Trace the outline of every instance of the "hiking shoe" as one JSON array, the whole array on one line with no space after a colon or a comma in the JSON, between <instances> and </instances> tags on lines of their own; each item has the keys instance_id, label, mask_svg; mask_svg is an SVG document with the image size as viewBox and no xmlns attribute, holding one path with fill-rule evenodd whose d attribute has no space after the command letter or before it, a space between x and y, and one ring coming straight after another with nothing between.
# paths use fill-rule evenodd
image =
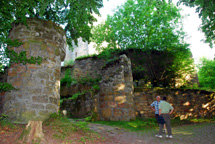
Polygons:
<instances>
[{"instance_id":1,"label":"hiking shoe","mask_svg":"<svg viewBox=\"0 0 215 144\"><path fill-rule=\"evenodd\" d=\"M164 129L163 132L164 135L166 133L166 129Z\"/></svg>"},{"instance_id":2,"label":"hiking shoe","mask_svg":"<svg viewBox=\"0 0 215 144\"><path fill-rule=\"evenodd\" d=\"M155 137L162 138L162 135L155 135Z\"/></svg>"},{"instance_id":3,"label":"hiking shoe","mask_svg":"<svg viewBox=\"0 0 215 144\"><path fill-rule=\"evenodd\" d=\"M173 138L172 135L166 135L166 138Z\"/></svg>"}]
</instances>

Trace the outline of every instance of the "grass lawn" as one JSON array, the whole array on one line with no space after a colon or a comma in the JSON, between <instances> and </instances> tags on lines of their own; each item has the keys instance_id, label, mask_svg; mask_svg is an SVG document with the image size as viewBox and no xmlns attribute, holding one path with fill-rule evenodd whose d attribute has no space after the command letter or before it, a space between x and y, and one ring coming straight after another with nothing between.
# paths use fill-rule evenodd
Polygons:
<instances>
[{"instance_id":1,"label":"grass lawn","mask_svg":"<svg viewBox=\"0 0 215 144\"><path fill-rule=\"evenodd\" d=\"M158 135L159 128L157 123L155 119L136 119L138 120L128 122L124 122L118 121L114 122L106 121L102 121L92 122L94 123L123 128L128 130L127 135L123 137L132 137L135 139L133 140L138 140L143 143L158 144L214 144L215 140L215 119L192 119L186 120L172 119L171 123L172 127L173 139L166 139L164 134L162 139L154 137L157 133Z\"/></svg>"},{"instance_id":2,"label":"grass lawn","mask_svg":"<svg viewBox=\"0 0 215 144\"><path fill-rule=\"evenodd\" d=\"M158 124L155 118L150 118L146 119L137 119L133 121L125 122L127 121L95 121L91 123L96 123L110 126L114 126L126 129L132 131L139 131L150 130L158 128ZM171 122L172 127L176 127L184 125L188 125L204 123L215 123L215 118L211 119L191 119L181 120L177 118L176 119L172 119Z\"/></svg>"}]
</instances>

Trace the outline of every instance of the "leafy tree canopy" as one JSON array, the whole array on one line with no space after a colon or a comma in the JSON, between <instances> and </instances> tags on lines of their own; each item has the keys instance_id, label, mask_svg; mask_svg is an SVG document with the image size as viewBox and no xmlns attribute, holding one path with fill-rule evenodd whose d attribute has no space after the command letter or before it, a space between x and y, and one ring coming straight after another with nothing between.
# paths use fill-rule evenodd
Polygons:
<instances>
[{"instance_id":1,"label":"leafy tree canopy","mask_svg":"<svg viewBox=\"0 0 215 144\"><path fill-rule=\"evenodd\" d=\"M91 36L91 29L94 21L96 20L93 14L99 15L99 10L103 5L102 0L0 0L0 72L2 72L5 66L8 61L6 57L10 57L10 62L23 63L23 64L28 63L36 63L40 64L42 60L41 57L33 57L27 58L24 51L19 54L17 54L13 51L5 49L8 45L14 47L18 46L23 44L15 40L8 39L9 32L11 28L11 25L13 22L18 23L22 23L27 25L27 18L37 18L49 21L52 21L58 24L65 26L64 30L65 30L67 38L67 42L70 47L72 47L72 39L77 45L77 40L80 36L85 41L89 41ZM12 90L12 86L6 83L0 83L0 91L8 91Z\"/></svg>"},{"instance_id":2,"label":"leafy tree canopy","mask_svg":"<svg viewBox=\"0 0 215 144\"><path fill-rule=\"evenodd\" d=\"M84 41L88 41L91 35L90 30L91 32L91 27L94 21L97 21L92 14L94 13L99 15L99 10L97 10L103 6L102 0L9 0L1 0L0 3L0 42L1 46L8 43L7 36L8 38L8 32L11 28L11 23L15 21L16 23L20 22L26 24L26 19L30 17L34 17L46 20L50 20L54 22L65 26L66 35L68 44L72 45L71 40L73 40L77 43L77 38L82 37Z\"/></svg>"},{"instance_id":3,"label":"leafy tree canopy","mask_svg":"<svg viewBox=\"0 0 215 144\"><path fill-rule=\"evenodd\" d=\"M182 24L180 23L181 17L180 13L176 6L171 3L167 3L166 1L154 0L153 1L149 0L128 0L125 4L117 8L113 16L108 16L106 21L102 24L99 25L93 29L93 35L92 40L97 44L96 46L97 50L101 50L105 48L104 42L107 42L107 48L115 48L120 47L121 49L125 49L130 47L134 48L145 49L145 50L149 49L160 50L169 49L173 49L177 47L188 46L184 42L184 33L182 30Z\"/></svg>"},{"instance_id":4,"label":"leafy tree canopy","mask_svg":"<svg viewBox=\"0 0 215 144\"><path fill-rule=\"evenodd\" d=\"M214 70L215 72L215 60L211 60L204 58L200 60L202 61L201 62L198 67L199 68L198 75L200 86L203 87L208 88L215 89L215 75Z\"/></svg>"},{"instance_id":5,"label":"leafy tree canopy","mask_svg":"<svg viewBox=\"0 0 215 144\"><path fill-rule=\"evenodd\" d=\"M146 55L145 61L143 58L143 53L135 57L141 61L136 63L132 70L137 75L137 79L146 77L146 73L151 78L149 78L151 82L156 81L159 83L168 83L167 85L176 81L174 80L181 77L184 81L184 76L194 73L193 59L191 57L191 53L188 47L189 45L184 42L185 33L182 31L183 26L181 22L181 18L180 12L176 6L170 1L150 0L127 0L124 5L117 8L113 16L108 16L105 22L93 28L92 32L93 34L92 41L96 43L96 49L100 51L107 51L107 49L126 49L130 48L145 51ZM153 52L157 52L156 51L162 55L157 57L157 60ZM143 66L147 62L146 68L149 72L144 72Z\"/></svg>"},{"instance_id":6,"label":"leafy tree canopy","mask_svg":"<svg viewBox=\"0 0 215 144\"><path fill-rule=\"evenodd\" d=\"M196 7L196 12L199 13L199 17L202 19L202 23L201 28L202 30L205 34L206 38L205 42L209 43L211 48L213 47L213 44L215 44L215 0L179 0L178 5L182 3L183 4L190 7Z\"/></svg>"}]
</instances>

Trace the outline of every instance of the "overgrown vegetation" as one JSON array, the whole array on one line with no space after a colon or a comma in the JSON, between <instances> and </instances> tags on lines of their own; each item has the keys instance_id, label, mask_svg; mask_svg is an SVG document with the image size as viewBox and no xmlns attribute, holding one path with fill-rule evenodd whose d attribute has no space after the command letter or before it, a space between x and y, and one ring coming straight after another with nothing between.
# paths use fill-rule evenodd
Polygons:
<instances>
[{"instance_id":1,"label":"overgrown vegetation","mask_svg":"<svg viewBox=\"0 0 215 144\"><path fill-rule=\"evenodd\" d=\"M70 69L66 69L65 74L65 75L61 80L61 86L65 85L69 87L70 86L74 84L77 84L77 81L71 77L71 70Z\"/></svg>"},{"instance_id":2,"label":"overgrown vegetation","mask_svg":"<svg viewBox=\"0 0 215 144\"><path fill-rule=\"evenodd\" d=\"M91 88L87 90L80 90L72 95L73 96L67 97L61 97L60 103L61 102L62 104L63 100L67 100L72 99L70 100L75 100L79 97L83 95L85 95L85 93L89 92L93 92L93 93L99 90L100 88L99 89L99 84L100 78L95 79L90 77L91 76L85 77L81 77L78 79L72 78L71 71L70 69L67 69L65 74L64 78L61 79L61 86L66 85L68 87L72 86L73 85L89 85Z\"/></svg>"},{"instance_id":3,"label":"overgrown vegetation","mask_svg":"<svg viewBox=\"0 0 215 144\"><path fill-rule=\"evenodd\" d=\"M34 57L26 58L26 52L21 52L18 54L13 50L8 50L8 47L17 47L23 44L21 41L15 40L11 40L9 37L9 32L12 27L12 23L16 24L21 23L27 26L27 19L32 18L43 19L43 20L55 22L55 23L64 25L65 27L64 29L66 33L67 43L71 49L73 47L73 43L77 45L79 36L85 41L90 41L91 34L91 30L93 23L96 19L93 14L99 15L99 10L103 5L102 0L84 1L79 0L75 1L67 0L62 1L62 0L30 1L26 0L19 1L15 0L0 0L0 24L1 22L0 29L1 33L0 34L0 50L2 50L0 53L0 73L4 69L6 65L11 66L6 63L24 63L22 64L31 63L36 63L40 64L42 62L42 58L38 56L39 57ZM4 91L10 90L10 88L1 89ZM10 61L6 60L5 61L6 57L10 59Z\"/></svg>"},{"instance_id":4,"label":"overgrown vegetation","mask_svg":"<svg viewBox=\"0 0 215 144\"><path fill-rule=\"evenodd\" d=\"M200 14L199 15L199 19L200 17L202 21L201 27L200 27L202 31L205 35L206 37L205 42L209 44L212 49L215 43L215 32L214 34L215 26L215 12L214 14L215 6L215 1L213 0L178 0L178 5L181 4L185 5L189 7L195 7L196 9L196 13Z\"/></svg>"},{"instance_id":5,"label":"overgrown vegetation","mask_svg":"<svg viewBox=\"0 0 215 144\"><path fill-rule=\"evenodd\" d=\"M181 87L182 86L188 86L190 81L195 76L195 72L194 61L191 56L191 53L189 49L180 48L173 50L175 51L159 50L143 50L134 48L122 49L108 49L108 48L103 50L100 54L93 56L102 59L106 60L105 61L104 67L109 64L115 63L119 58L118 57L123 54L127 55L127 57L131 59L131 63L132 73L134 81L138 82L139 80L144 81L145 85L146 86L159 87L157 86L164 87L175 87L177 82L179 82ZM187 80L184 78L187 76L190 75L192 78Z\"/></svg>"},{"instance_id":6,"label":"overgrown vegetation","mask_svg":"<svg viewBox=\"0 0 215 144\"><path fill-rule=\"evenodd\" d=\"M215 90L215 60L211 60L206 58L202 58L200 64L198 66L199 71L198 72L198 76L199 80L200 88L203 88L211 90Z\"/></svg>"},{"instance_id":7,"label":"overgrown vegetation","mask_svg":"<svg viewBox=\"0 0 215 144\"><path fill-rule=\"evenodd\" d=\"M85 55L77 57L76 60L79 60L91 57L94 57L98 54L94 54L90 55Z\"/></svg>"},{"instance_id":8,"label":"overgrown vegetation","mask_svg":"<svg viewBox=\"0 0 215 144\"><path fill-rule=\"evenodd\" d=\"M64 66L70 66L74 65L74 60L70 59L71 60L65 60L64 62Z\"/></svg>"},{"instance_id":9,"label":"overgrown vegetation","mask_svg":"<svg viewBox=\"0 0 215 144\"><path fill-rule=\"evenodd\" d=\"M185 43L184 39L185 37L185 33L182 28L182 16L180 15L180 11L170 0L169 2L156 0L157 1L146 0L142 1L134 0L127 0L124 4L118 7L114 12L113 16L108 16L105 22L97 26L92 30L93 34L92 41L96 43L95 48L102 53L97 56L108 60L114 58L114 53L125 53L131 59L133 76L135 81L143 80L147 83L151 83L153 87L161 86L162 87L175 87L177 82L175 81L180 79L180 84L176 87L187 85L188 81L184 78L190 74L192 75L195 71L191 52L189 48L189 44ZM105 41L108 45L103 45Z\"/></svg>"},{"instance_id":10,"label":"overgrown vegetation","mask_svg":"<svg viewBox=\"0 0 215 144\"><path fill-rule=\"evenodd\" d=\"M1 82L3 83L0 83L0 92L8 92L12 90L18 90L11 85L11 84L5 82Z\"/></svg>"},{"instance_id":11,"label":"overgrown vegetation","mask_svg":"<svg viewBox=\"0 0 215 144\"><path fill-rule=\"evenodd\" d=\"M4 128L6 127L7 129L7 127L11 128L15 128L12 122L10 122L8 118L10 117L6 116L8 115L2 114L0 116L0 126Z\"/></svg>"}]
</instances>

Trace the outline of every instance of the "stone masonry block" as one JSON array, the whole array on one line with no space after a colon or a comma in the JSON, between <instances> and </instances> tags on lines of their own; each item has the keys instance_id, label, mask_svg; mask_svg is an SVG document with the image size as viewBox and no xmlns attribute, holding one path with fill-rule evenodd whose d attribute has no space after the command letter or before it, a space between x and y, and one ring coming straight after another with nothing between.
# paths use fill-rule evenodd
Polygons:
<instances>
[{"instance_id":1,"label":"stone masonry block","mask_svg":"<svg viewBox=\"0 0 215 144\"><path fill-rule=\"evenodd\" d=\"M101 116L106 119L110 119L111 116L112 118L112 109L110 108L104 108L106 109L102 109L101 112Z\"/></svg>"},{"instance_id":2,"label":"stone masonry block","mask_svg":"<svg viewBox=\"0 0 215 144\"><path fill-rule=\"evenodd\" d=\"M106 102L107 103L107 107L112 108L113 108L117 107L117 103L115 102L108 102L110 101Z\"/></svg>"}]
</instances>

